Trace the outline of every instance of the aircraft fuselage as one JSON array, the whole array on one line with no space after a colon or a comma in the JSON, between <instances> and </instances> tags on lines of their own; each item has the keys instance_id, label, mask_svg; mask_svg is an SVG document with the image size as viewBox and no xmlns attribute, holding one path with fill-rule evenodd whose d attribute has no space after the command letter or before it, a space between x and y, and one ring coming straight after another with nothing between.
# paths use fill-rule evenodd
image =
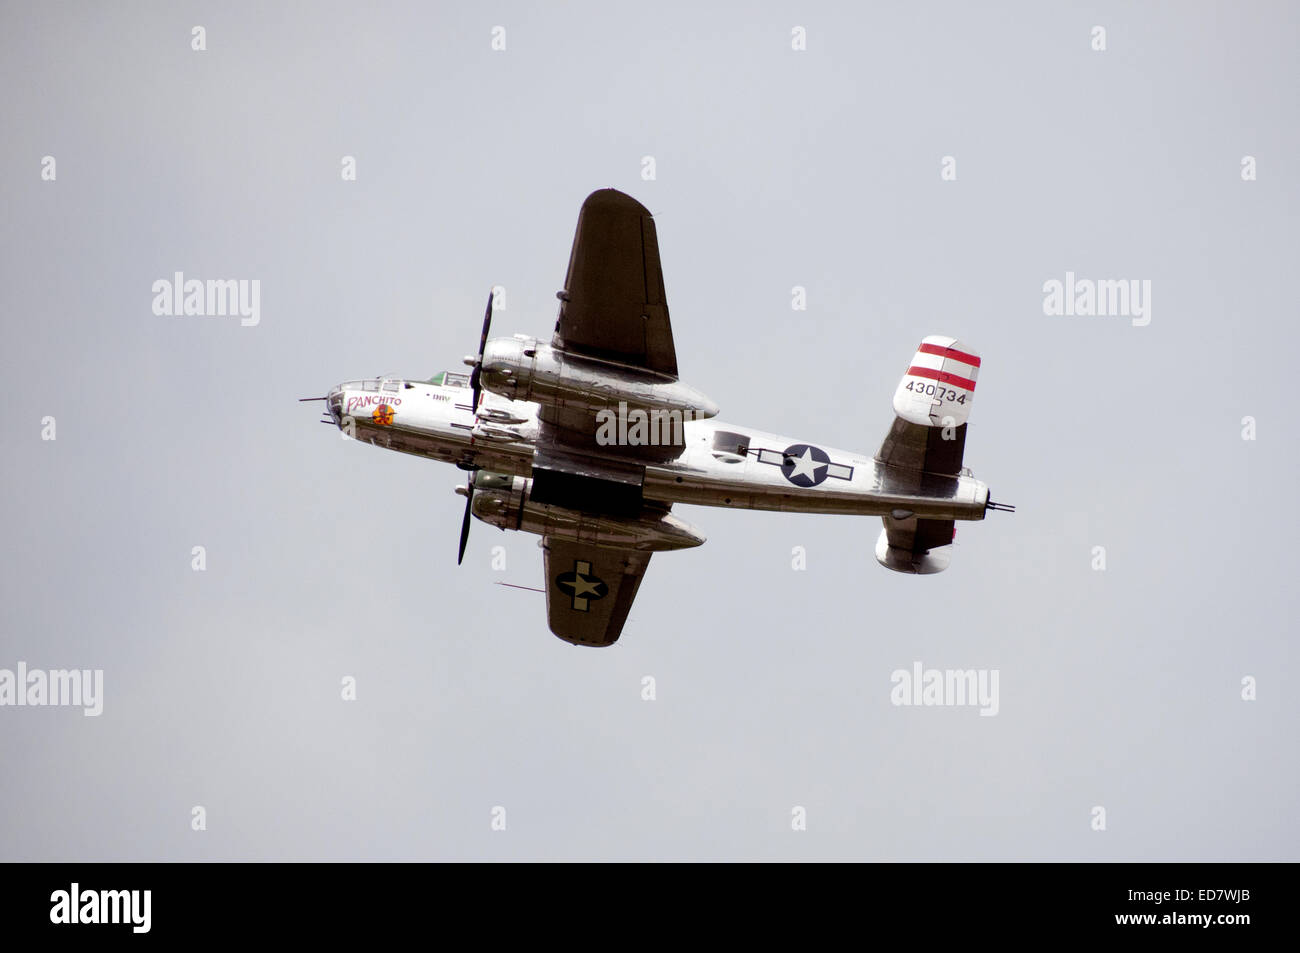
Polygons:
<instances>
[{"instance_id":1,"label":"aircraft fuselage","mask_svg":"<svg viewBox=\"0 0 1300 953\"><path fill-rule=\"evenodd\" d=\"M966 471L955 477L900 473L867 455L710 419L662 420L661 428L630 426L612 427L611 434L625 454L629 447L653 447L656 440L677 442L646 459L642 494L646 501L790 512L869 515L944 520L982 520L990 491ZM537 444L539 405L484 392L476 415L468 386L387 378L346 382L328 393L327 410L345 436L384 448L508 476L531 477Z\"/></svg>"}]
</instances>

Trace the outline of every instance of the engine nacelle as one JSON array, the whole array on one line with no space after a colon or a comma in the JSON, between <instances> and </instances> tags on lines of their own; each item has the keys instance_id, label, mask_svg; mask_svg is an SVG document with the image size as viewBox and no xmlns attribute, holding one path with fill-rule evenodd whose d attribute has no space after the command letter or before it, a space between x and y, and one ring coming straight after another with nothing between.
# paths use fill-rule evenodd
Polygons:
<instances>
[{"instance_id":1,"label":"engine nacelle","mask_svg":"<svg viewBox=\"0 0 1300 953\"><path fill-rule=\"evenodd\" d=\"M666 513L653 513L635 517L606 516L586 513L554 505L535 503L528 498L533 480L479 471L474 478L474 494L471 511L475 517L497 527L605 546L652 552L696 547L706 540L690 525Z\"/></svg>"},{"instance_id":2,"label":"engine nacelle","mask_svg":"<svg viewBox=\"0 0 1300 953\"><path fill-rule=\"evenodd\" d=\"M684 421L709 418L718 414L718 406L696 389L661 374L623 364L571 354L520 334L513 338L497 338L486 343L480 380L485 389L512 400L554 404L572 401L600 408L618 409L621 402L629 408L678 412Z\"/></svg>"}]
</instances>

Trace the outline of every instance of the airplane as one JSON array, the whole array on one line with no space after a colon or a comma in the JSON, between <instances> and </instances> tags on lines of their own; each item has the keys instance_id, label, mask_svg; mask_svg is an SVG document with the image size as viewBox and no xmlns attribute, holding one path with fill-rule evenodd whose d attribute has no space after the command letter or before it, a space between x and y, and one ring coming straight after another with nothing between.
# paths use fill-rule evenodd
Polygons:
<instances>
[{"instance_id":1,"label":"airplane","mask_svg":"<svg viewBox=\"0 0 1300 953\"><path fill-rule=\"evenodd\" d=\"M706 538L671 512L674 503L772 511L879 516L884 524L874 551L879 564L898 573L933 574L949 566L956 520L983 520L988 511L1014 511L1014 507L991 501L988 487L963 466L964 441L981 359L974 350L949 336L925 336L893 394L894 422L874 456L715 421L719 409L708 397L679 379L653 216L637 200L612 188L592 192L581 207L551 343L521 334L489 339L494 296L489 296L476 356L465 357L468 373L444 372L425 380L384 377L340 383L324 397L327 422L360 442L456 465L469 476L455 491L466 498L457 561L463 560L472 516L498 528L538 534L544 554L548 623L553 634L574 645L609 646L618 640L653 553L700 546Z\"/></svg>"}]
</instances>

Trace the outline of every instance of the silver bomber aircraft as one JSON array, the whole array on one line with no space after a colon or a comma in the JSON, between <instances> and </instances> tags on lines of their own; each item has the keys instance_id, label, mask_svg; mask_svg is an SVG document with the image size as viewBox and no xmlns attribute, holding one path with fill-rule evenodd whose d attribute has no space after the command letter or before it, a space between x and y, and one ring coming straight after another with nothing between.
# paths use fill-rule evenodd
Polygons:
<instances>
[{"instance_id":1,"label":"silver bomber aircraft","mask_svg":"<svg viewBox=\"0 0 1300 953\"><path fill-rule=\"evenodd\" d=\"M653 553L699 545L705 538L670 511L674 503L789 512L879 516L884 523L874 552L881 565L901 573L929 574L947 568L957 520L982 520L988 511L1015 508L991 502L988 488L963 467L962 453L981 358L952 337L925 337L893 396L894 421L877 453L866 455L716 421L717 406L679 378L653 218L639 202L616 190L595 191L582 205L553 337L549 344L523 335L488 340L493 301L490 296L476 356L465 358L469 374L445 372L427 380L380 378L340 383L324 399L329 422L360 442L455 464L468 473L458 561L463 558L472 515L492 526L541 535L549 626L558 637L575 645L608 646L618 639Z\"/></svg>"}]
</instances>

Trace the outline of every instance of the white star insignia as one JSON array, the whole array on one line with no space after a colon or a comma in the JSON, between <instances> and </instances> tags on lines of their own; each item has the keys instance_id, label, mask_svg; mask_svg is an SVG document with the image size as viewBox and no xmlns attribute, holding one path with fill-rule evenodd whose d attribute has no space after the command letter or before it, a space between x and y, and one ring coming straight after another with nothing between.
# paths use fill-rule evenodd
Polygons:
<instances>
[{"instance_id":1,"label":"white star insignia","mask_svg":"<svg viewBox=\"0 0 1300 953\"><path fill-rule=\"evenodd\" d=\"M790 477L803 476L814 482L817 480L817 469L827 467L826 463L815 460L812 455L811 448L807 448L803 456L799 458L791 458L794 465Z\"/></svg>"}]
</instances>

